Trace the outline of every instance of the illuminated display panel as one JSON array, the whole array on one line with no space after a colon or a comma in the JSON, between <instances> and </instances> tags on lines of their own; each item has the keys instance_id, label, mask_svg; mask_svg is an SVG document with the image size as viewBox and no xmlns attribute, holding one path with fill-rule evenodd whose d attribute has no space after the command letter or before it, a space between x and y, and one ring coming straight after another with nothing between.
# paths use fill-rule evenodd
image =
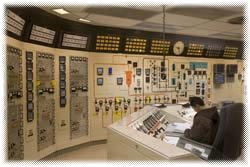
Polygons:
<instances>
[{"instance_id":1,"label":"illuminated display panel","mask_svg":"<svg viewBox=\"0 0 250 167\"><path fill-rule=\"evenodd\" d=\"M123 51L128 52L141 53L145 53L146 51L146 46L147 40L145 39L134 37L128 37L127 39L126 37L125 50Z\"/></svg>"},{"instance_id":2,"label":"illuminated display panel","mask_svg":"<svg viewBox=\"0 0 250 167\"><path fill-rule=\"evenodd\" d=\"M219 57L222 49L222 47L214 44L215 45L211 45L211 44L207 46L207 48L206 55L204 56L209 57Z\"/></svg>"},{"instance_id":3,"label":"illuminated display panel","mask_svg":"<svg viewBox=\"0 0 250 167\"><path fill-rule=\"evenodd\" d=\"M25 20L24 20L20 17L8 9L7 11L7 15L6 20L7 18L6 22L7 21L6 27L8 31L13 33L19 36L21 36L21 32L22 33L25 22Z\"/></svg>"},{"instance_id":4,"label":"illuminated display panel","mask_svg":"<svg viewBox=\"0 0 250 167\"><path fill-rule=\"evenodd\" d=\"M224 52L223 57L236 58L238 52L238 48L236 47L230 47L226 46L224 49Z\"/></svg>"},{"instance_id":5,"label":"illuminated display panel","mask_svg":"<svg viewBox=\"0 0 250 167\"><path fill-rule=\"evenodd\" d=\"M201 56L203 55L204 45L205 44L200 44L196 42L190 42L189 45L187 53L188 56Z\"/></svg>"},{"instance_id":6,"label":"illuminated display panel","mask_svg":"<svg viewBox=\"0 0 250 167\"><path fill-rule=\"evenodd\" d=\"M63 37L62 46L77 48L81 48L85 49L87 45L87 43L88 37L86 36L75 35L64 33Z\"/></svg>"},{"instance_id":7,"label":"illuminated display panel","mask_svg":"<svg viewBox=\"0 0 250 167\"><path fill-rule=\"evenodd\" d=\"M152 40L151 46L150 49L150 53L155 54L163 54L163 53L165 49L165 53L168 54L169 52L170 45L170 41L166 40L165 41L161 40Z\"/></svg>"},{"instance_id":8,"label":"illuminated display panel","mask_svg":"<svg viewBox=\"0 0 250 167\"><path fill-rule=\"evenodd\" d=\"M109 51L114 52L115 50L115 52L119 51L120 43L120 38L119 36L103 35L97 35L96 38L96 50L99 51Z\"/></svg>"},{"instance_id":9,"label":"illuminated display panel","mask_svg":"<svg viewBox=\"0 0 250 167\"><path fill-rule=\"evenodd\" d=\"M55 35L55 31L39 26L35 25L34 25L33 24L32 29L30 36L30 40L38 41L41 42L51 44L53 44L54 39Z\"/></svg>"}]
</instances>

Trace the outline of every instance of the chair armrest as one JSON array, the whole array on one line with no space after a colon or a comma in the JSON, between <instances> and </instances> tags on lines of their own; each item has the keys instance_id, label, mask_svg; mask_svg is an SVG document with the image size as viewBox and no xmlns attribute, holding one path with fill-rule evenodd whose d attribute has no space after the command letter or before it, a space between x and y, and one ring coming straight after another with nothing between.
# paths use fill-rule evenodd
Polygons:
<instances>
[{"instance_id":1,"label":"chair armrest","mask_svg":"<svg viewBox=\"0 0 250 167\"><path fill-rule=\"evenodd\" d=\"M176 146L183 149L188 151L194 154L204 160L208 160L209 158L209 156L213 148L213 146L201 143L198 142L187 138L183 136L182 135L179 139L179 140Z\"/></svg>"}]
</instances>

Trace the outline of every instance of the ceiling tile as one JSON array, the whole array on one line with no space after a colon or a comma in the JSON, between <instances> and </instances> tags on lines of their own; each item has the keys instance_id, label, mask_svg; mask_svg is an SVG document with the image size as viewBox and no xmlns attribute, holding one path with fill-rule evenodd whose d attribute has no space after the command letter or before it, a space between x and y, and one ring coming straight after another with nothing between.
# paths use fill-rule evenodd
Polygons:
<instances>
[{"instance_id":1,"label":"ceiling tile","mask_svg":"<svg viewBox=\"0 0 250 167\"><path fill-rule=\"evenodd\" d=\"M150 7L146 6L134 6L136 7L132 6L131 7L131 8L143 10L154 11L158 12L162 12L163 8L162 10L162 7L158 6L159 7L153 6Z\"/></svg>"},{"instance_id":2,"label":"ceiling tile","mask_svg":"<svg viewBox=\"0 0 250 167\"><path fill-rule=\"evenodd\" d=\"M41 8L41 9L49 13L53 14L57 16L61 17L63 16L58 13L53 11L53 9L60 8L58 7L53 7L55 8L49 7L44 8L46 7Z\"/></svg>"},{"instance_id":3,"label":"ceiling tile","mask_svg":"<svg viewBox=\"0 0 250 167\"><path fill-rule=\"evenodd\" d=\"M184 16L173 14L171 14L167 13L166 16L166 24L176 25L183 26L192 26L203 23L207 22L210 20L196 18L192 17ZM145 21L155 23L161 23L162 25L163 19L163 14L161 14L163 13L159 14L150 18L145 20Z\"/></svg>"},{"instance_id":4,"label":"ceiling tile","mask_svg":"<svg viewBox=\"0 0 250 167\"><path fill-rule=\"evenodd\" d=\"M234 29L237 29L243 27L240 25L231 24L222 22L214 21L210 21L212 22L209 22L196 26L197 28L201 28L205 29L214 30L222 32L227 31Z\"/></svg>"},{"instance_id":5,"label":"ceiling tile","mask_svg":"<svg viewBox=\"0 0 250 167\"><path fill-rule=\"evenodd\" d=\"M141 22L143 23L140 23L134 26L136 27L147 28L158 29L162 31L163 31L163 24L155 23L145 22ZM165 27L166 32L168 29L174 29L178 30L186 28L187 27L182 26L178 26L174 25L166 24Z\"/></svg>"},{"instance_id":6,"label":"ceiling tile","mask_svg":"<svg viewBox=\"0 0 250 167\"><path fill-rule=\"evenodd\" d=\"M162 32L162 6L149 6L146 5L142 6L134 6L106 8L107 7L95 7L95 9L104 9L104 14L106 11L106 16L102 14L89 14L87 11L93 7L79 6L69 6L65 7L61 6L53 7L42 7L41 9L45 10L48 12L63 18L75 21L79 21L78 18L86 18L92 21L89 24L108 26L113 27L118 27L141 30L156 32ZM181 7L171 6L167 6L166 23L166 33L185 34L185 35L200 36L215 38L227 39L236 40L242 40L242 26L226 23L228 19L243 15L243 7L227 7L223 8L220 12L216 11L218 15L218 13L222 12L222 14L216 21L211 21L208 19L201 19L204 18L212 18L212 16L207 17L211 11L217 10L218 8L212 10L206 9L209 12L204 12L206 8L200 8L185 10L181 9L177 9ZM51 10L55 8L63 8L71 13L70 14L64 15L59 15ZM231 16L225 16L225 13L222 11L227 11L227 15L229 10ZM217 17L216 14L213 14L213 18ZM144 22L138 21L144 19ZM169 13L170 10L174 13ZM97 12L103 12L102 10ZM197 27L190 27L195 26Z\"/></svg>"},{"instance_id":7,"label":"ceiling tile","mask_svg":"<svg viewBox=\"0 0 250 167\"><path fill-rule=\"evenodd\" d=\"M163 12L163 8L162 5L147 5L143 6L145 5L141 6L135 6L131 5L133 6L127 6L131 8L145 10L150 11ZM171 6L166 6L165 10L166 8L166 10L172 8Z\"/></svg>"},{"instance_id":8,"label":"ceiling tile","mask_svg":"<svg viewBox=\"0 0 250 167\"><path fill-rule=\"evenodd\" d=\"M243 29L241 28L237 29L234 29L226 32L229 32L236 33L243 34Z\"/></svg>"},{"instance_id":9,"label":"ceiling tile","mask_svg":"<svg viewBox=\"0 0 250 167\"><path fill-rule=\"evenodd\" d=\"M73 13L77 13L84 12L85 11L87 7L85 6L86 7L82 6L80 7L78 6L69 6L65 7L66 10L72 12Z\"/></svg>"},{"instance_id":10,"label":"ceiling tile","mask_svg":"<svg viewBox=\"0 0 250 167\"><path fill-rule=\"evenodd\" d=\"M208 30L203 29L191 28L187 28L182 30L177 31L178 34L195 35L193 36L206 36L214 34L219 33L218 31Z\"/></svg>"},{"instance_id":11,"label":"ceiling tile","mask_svg":"<svg viewBox=\"0 0 250 167\"><path fill-rule=\"evenodd\" d=\"M90 13L82 12L77 12L73 13L74 15L79 17L80 18L84 18L88 16L89 14Z\"/></svg>"},{"instance_id":12,"label":"ceiling tile","mask_svg":"<svg viewBox=\"0 0 250 167\"><path fill-rule=\"evenodd\" d=\"M106 25L118 27L120 26L123 27L129 27L134 26L139 23L141 22L141 21L129 19L122 18L116 17L107 16L92 14L91 14L86 18L98 24L102 25Z\"/></svg>"},{"instance_id":13,"label":"ceiling tile","mask_svg":"<svg viewBox=\"0 0 250 167\"><path fill-rule=\"evenodd\" d=\"M224 33L214 34L215 35L223 35L232 37L236 38L240 38L243 36L239 33L235 33L223 32Z\"/></svg>"},{"instance_id":14,"label":"ceiling tile","mask_svg":"<svg viewBox=\"0 0 250 167\"><path fill-rule=\"evenodd\" d=\"M242 16L244 15L241 13L237 14L235 14L231 16L227 17L222 17L218 19L215 20L215 21L228 22L229 19L230 21L230 19Z\"/></svg>"},{"instance_id":15,"label":"ceiling tile","mask_svg":"<svg viewBox=\"0 0 250 167\"><path fill-rule=\"evenodd\" d=\"M197 7L190 6L186 6L184 7L180 7L172 8L168 10L167 9L167 13L171 13L180 15L193 17L198 18L213 20L216 19L223 17L230 16L237 13L238 12L232 11L230 11L222 8L216 7L211 7L195 6Z\"/></svg>"},{"instance_id":16,"label":"ceiling tile","mask_svg":"<svg viewBox=\"0 0 250 167\"><path fill-rule=\"evenodd\" d=\"M230 7L224 7L224 9L235 12L240 13L242 13L244 11L244 7L242 6L232 6Z\"/></svg>"},{"instance_id":17,"label":"ceiling tile","mask_svg":"<svg viewBox=\"0 0 250 167\"><path fill-rule=\"evenodd\" d=\"M95 14L108 16L124 18L136 20L144 20L155 15L159 13L160 12L154 11L145 10L129 8L121 7L89 7L91 8L87 8L86 12L90 13L91 14Z\"/></svg>"},{"instance_id":18,"label":"ceiling tile","mask_svg":"<svg viewBox=\"0 0 250 167\"><path fill-rule=\"evenodd\" d=\"M62 16L65 20L66 19L74 21L79 21L79 17L71 14L66 15Z\"/></svg>"}]
</instances>

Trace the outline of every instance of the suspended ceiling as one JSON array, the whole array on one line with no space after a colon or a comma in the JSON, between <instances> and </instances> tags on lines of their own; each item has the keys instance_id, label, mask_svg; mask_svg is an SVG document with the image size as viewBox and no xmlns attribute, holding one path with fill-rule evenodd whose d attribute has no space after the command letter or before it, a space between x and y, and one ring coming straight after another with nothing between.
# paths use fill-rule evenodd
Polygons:
<instances>
[{"instance_id":1,"label":"suspended ceiling","mask_svg":"<svg viewBox=\"0 0 250 167\"><path fill-rule=\"evenodd\" d=\"M165 31L168 33L172 33L196 36L216 38L222 39L237 40L242 40L243 29L242 25L228 23L228 20L236 17L243 16L244 7L222 7L224 8L212 7L166 7L166 27ZM156 32L162 32L163 13L161 6L143 7L88 7L70 6L68 7L42 7L42 9L48 12L56 15L63 18L71 20L80 22L79 18L87 19L91 21L89 24L123 28L132 29L151 31ZM57 8L62 8L70 13L69 14L61 15L52 10Z\"/></svg>"}]
</instances>

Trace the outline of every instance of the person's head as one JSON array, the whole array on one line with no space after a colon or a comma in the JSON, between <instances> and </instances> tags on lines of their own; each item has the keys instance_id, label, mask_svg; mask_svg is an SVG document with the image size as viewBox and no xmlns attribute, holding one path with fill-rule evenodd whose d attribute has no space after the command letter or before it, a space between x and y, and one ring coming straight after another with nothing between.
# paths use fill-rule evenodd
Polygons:
<instances>
[{"instance_id":1,"label":"person's head","mask_svg":"<svg viewBox=\"0 0 250 167\"><path fill-rule=\"evenodd\" d=\"M205 106L205 105L203 100L199 97L192 97L188 100L190 101L190 106L197 112L198 112L202 109L200 108Z\"/></svg>"}]
</instances>

